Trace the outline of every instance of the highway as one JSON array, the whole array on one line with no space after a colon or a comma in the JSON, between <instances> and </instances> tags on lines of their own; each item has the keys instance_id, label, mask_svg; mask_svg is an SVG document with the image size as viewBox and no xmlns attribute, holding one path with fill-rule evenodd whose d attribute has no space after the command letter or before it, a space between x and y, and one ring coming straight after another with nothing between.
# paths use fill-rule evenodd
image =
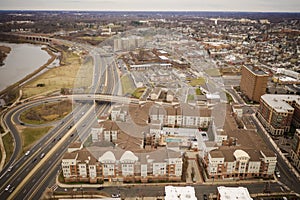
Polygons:
<instances>
[{"instance_id":1,"label":"highway","mask_svg":"<svg viewBox=\"0 0 300 200\"><path fill-rule=\"evenodd\" d=\"M62 140L65 146L62 148L66 148L68 144L74 140L74 128L71 133L68 128L73 125L72 117L73 118L72 114L70 114L64 119L65 123L61 123L57 126L50 130L50 132L42 138L30 149L30 153L28 155L24 155L12 165L13 167L10 172L4 170L4 175L1 181L0 196L7 199L10 193L4 191L4 188L10 185L10 189L9 192L13 192L32 170L38 163L46 164L45 168L41 169L41 173L51 170L51 163L53 162L50 158L48 161L47 157L51 157L48 154L55 145ZM69 135L73 135L67 141L63 141L63 137L65 137L68 131L70 132ZM26 184L30 189L34 181L35 182L34 176L31 184ZM52 158L57 158L57 152ZM26 188L22 191L24 192L28 191L28 188ZM44 153L45 155L44 157L40 156ZM79 112L83 111L80 108Z\"/></svg>"},{"instance_id":2,"label":"highway","mask_svg":"<svg viewBox=\"0 0 300 200\"><path fill-rule=\"evenodd\" d=\"M71 142L79 139L83 142L89 136L90 128L95 126L96 122L96 115L100 115L109 109L111 103L96 103L92 101L85 103L73 102L76 106L72 113L62 120L31 148L29 155L23 155L19 160L15 160L21 152L21 142L19 134L14 126L19 123L19 114L25 109L45 102L54 101L58 99L46 99L35 102L29 102L16 107L5 115L5 121L16 141L14 154L10 162L1 173L0 186L0 195L1 199L39 199L49 184L56 176L60 167L61 158ZM103 57L98 52L93 55L94 61L94 78L90 93L92 94L96 93L114 94L118 94L118 89L114 89L114 84L119 82L115 64L112 57ZM7 170L9 166L13 166L12 171ZM3 190L10 184L8 191Z\"/></svg>"}]
</instances>

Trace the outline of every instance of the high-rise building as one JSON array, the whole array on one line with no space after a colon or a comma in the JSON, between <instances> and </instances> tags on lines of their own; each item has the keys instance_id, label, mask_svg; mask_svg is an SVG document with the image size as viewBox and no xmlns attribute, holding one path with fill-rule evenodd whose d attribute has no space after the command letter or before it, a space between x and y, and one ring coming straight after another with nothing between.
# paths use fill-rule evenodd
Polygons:
<instances>
[{"instance_id":1,"label":"high-rise building","mask_svg":"<svg viewBox=\"0 0 300 200\"><path fill-rule=\"evenodd\" d=\"M256 67L247 66L243 66L242 69L240 86L240 90L251 100L257 102L259 102L261 96L266 93L267 84L269 75L265 72Z\"/></svg>"}]
</instances>

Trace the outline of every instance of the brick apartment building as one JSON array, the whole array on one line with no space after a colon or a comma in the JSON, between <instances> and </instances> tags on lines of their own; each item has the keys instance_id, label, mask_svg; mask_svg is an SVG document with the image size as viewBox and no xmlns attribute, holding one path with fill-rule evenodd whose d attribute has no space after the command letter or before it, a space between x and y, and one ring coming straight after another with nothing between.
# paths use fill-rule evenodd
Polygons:
<instances>
[{"instance_id":1,"label":"brick apartment building","mask_svg":"<svg viewBox=\"0 0 300 200\"><path fill-rule=\"evenodd\" d=\"M269 75L265 72L256 67L247 66L243 66L241 72L240 90L251 100L257 102L259 102L261 96L266 93L267 84Z\"/></svg>"},{"instance_id":2,"label":"brick apartment building","mask_svg":"<svg viewBox=\"0 0 300 200\"><path fill-rule=\"evenodd\" d=\"M111 116L112 121L122 121L124 122L128 120L128 118L132 118L137 124L142 124L137 121L144 121L145 126L148 122L159 121L162 126L173 127L185 127L189 128L208 127L212 119L211 115L212 113L211 109L205 106L201 107L193 106L186 104L182 104L173 106L169 106L159 105L152 103L147 103L142 107L134 105L130 105L128 108L124 107L115 107L112 109ZM131 110L136 110L134 112Z\"/></svg>"},{"instance_id":3,"label":"brick apartment building","mask_svg":"<svg viewBox=\"0 0 300 200\"><path fill-rule=\"evenodd\" d=\"M293 139L291 153L292 164L295 166L298 171L300 171L300 129L297 129Z\"/></svg>"},{"instance_id":4,"label":"brick apartment building","mask_svg":"<svg viewBox=\"0 0 300 200\"><path fill-rule=\"evenodd\" d=\"M247 179L255 177L263 177L268 178L272 177L275 169L277 160L276 156L273 152L269 151L259 151L254 149L250 149L244 150L235 148L225 147L221 147L216 150L210 151L207 157L207 173L209 179Z\"/></svg>"},{"instance_id":5,"label":"brick apartment building","mask_svg":"<svg viewBox=\"0 0 300 200\"><path fill-rule=\"evenodd\" d=\"M66 152L64 155L61 163L63 172L63 176L66 182L83 182L96 183L102 181L143 182L160 181L158 180L171 181L181 181L183 160L181 153L165 148L160 149L156 151L144 153L134 153L130 151L126 151L115 147L100 147L94 146L87 148L79 148L70 152Z\"/></svg>"},{"instance_id":6,"label":"brick apartment building","mask_svg":"<svg viewBox=\"0 0 300 200\"><path fill-rule=\"evenodd\" d=\"M286 132L290 131L290 128L292 124L296 127L300 127L300 95L280 95L266 94L261 97L260 104L257 115L258 118L266 129L269 132L273 135L282 135Z\"/></svg>"}]
</instances>

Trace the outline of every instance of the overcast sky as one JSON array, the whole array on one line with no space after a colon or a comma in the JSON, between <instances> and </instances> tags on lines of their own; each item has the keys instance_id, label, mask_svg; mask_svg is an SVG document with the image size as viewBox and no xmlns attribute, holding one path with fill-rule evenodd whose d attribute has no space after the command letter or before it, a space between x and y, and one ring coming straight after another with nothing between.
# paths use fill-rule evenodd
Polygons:
<instances>
[{"instance_id":1,"label":"overcast sky","mask_svg":"<svg viewBox=\"0 0 300 200\"><path fill-rule=\"evenodd\" d=\"M278 12L300 12L300 0L0 0L0 10L84 10L115 11L241 11Z\"/></svg>"}]
</instances>

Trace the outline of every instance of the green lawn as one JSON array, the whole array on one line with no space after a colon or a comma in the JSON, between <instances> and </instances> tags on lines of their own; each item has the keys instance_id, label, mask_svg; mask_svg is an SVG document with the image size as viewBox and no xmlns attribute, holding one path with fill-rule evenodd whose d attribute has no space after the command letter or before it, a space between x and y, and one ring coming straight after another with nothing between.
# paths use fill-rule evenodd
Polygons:
<instances>
[{"instance_id":1,"label":"green lawn","mask_svg":"<svg viewBox=\"0 0 300 200\"><path fill-rule=\"evenodd\" d=\"M205 83L205 79L201 77L193 79L192 80L191 78L189 84L194 87L197 86L206 84Z\"/></svg>"},{"instance_id":2,"label":"green lawn","mask_svg":"<svg viewBox=\"0 0 300 200\"><path fill-rule=\"evenodd\" d=\"M139 99L142 95L144 92L146 88L144 87L140 88L138 88L134 91L132 95L137 98Z\"/></svg>"},{"instance_id":3,"label":"green lawn","mask_svg":"<svg viewBox=\"0 0 300 200\"><path fill-rule=\"evenodd\" d=\"M194 100L194 95L189 94L187 100Z\"/></svg>"},{"instance_id":4,"label":"green lawn","mask_svg":"<svg viewBox=\"0 0 300 200\"><path fill-rule=\"evenodd\" d=\"M41 128L26 128L22 131L21 135L23 143L22 147L24 152L26 151L37 141L49 131L52 127L43 127Z\"/></svg>"},{"instance_id":5,"label":"green lawn","mask_svg":"<svg viewBox=\"0 0 300 200\"><path fill-rule=\"evenodd\" d=\"M200 88L196 88L195 93L196 91L196 95L203 95L203 94Z\"/></svg>"}]
</instances>

